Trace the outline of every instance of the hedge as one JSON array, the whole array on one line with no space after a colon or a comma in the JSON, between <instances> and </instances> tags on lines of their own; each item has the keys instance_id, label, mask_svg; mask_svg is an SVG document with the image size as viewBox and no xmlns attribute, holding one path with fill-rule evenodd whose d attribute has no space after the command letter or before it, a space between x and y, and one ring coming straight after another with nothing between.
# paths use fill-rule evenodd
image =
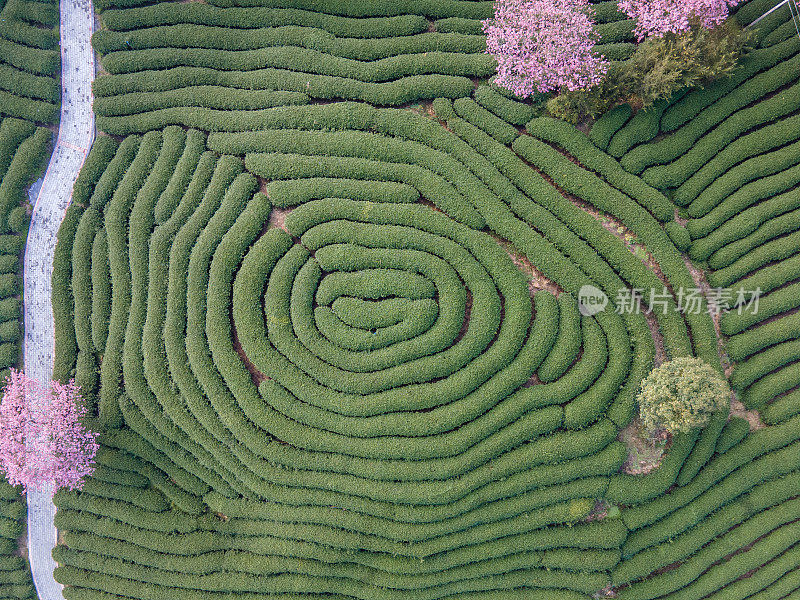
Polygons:
<instances>
[{"instance_id":1,"label":"hedge","mask_svg":"<svg viewBox=\"0 0 800 600\"><path fill-rule=\"evenodd\" d=\"M767 293L784 284L797 278L800 267L800 257L795 253L800 242L800 232L796 232L764 244L744 256L728 267L714 272L709 277L709 283L716 287L725 287L736 282L745 289L752 290L760 289L762 293Z\"/></svg>"},{"instance_id":2,"label":"hedge","mask_svg":"<svg viewBox=\"0 0 800 600\"><path fill-rule=\"evenodd\" d=\"M694 446L699 432L693 432L680 435L675 439L669 453L662 461L659 469L644 477L639 477L626 474L619 474L611 478L608 491L606 497L612 502L624 504L639 504L644 503L660 495L674 483L684 462ZM629 529L635 528L625 522Z\"/></svg>"},{"instance_id":3,"label":"hedge","mask_svg":"<svg viewBox=\"0 0 800 600\"><path fill-rule=\"evenodd\" d=\"M12 161L17 148L23 141L34 133L35 127L30 123L14 118L4 118L0 124L0 180L2 180Z\"/></svg>"},{"instance_id":4,"label":"hedge","mask_svg":"<svg viewBox=\"0 0 800 600\"><path fill-rule=\"evenodd\" d=\"M689 233L686 228L675 221L666 222L665 231L675 245L678 250L682 252L686 252L690 249L692 241Z\"/></svg>"},{"instance_id":5,"label":"hedge","mask_svg":"<svg viewBox=\"0 0 800 600\"><path fill-rule=\"evenodd\" d=\"M791 454L797 450L794 444L770 453L755 460L750 464L717 482L713 490L702 494L691 502L674 511L667 517L648 527L638 530L627 539L623 549L623 556L630 556L657 543L661 543L694 526L706 516L750 489L761 481L783 475L797 468L797 461Z\"/></svg>"},{"instance_id":6,"label":"hedge","mask_svg":"<svg viewBox=\"0 0 800 600\"><path fill-rule=\"evenodd\" d=\"M748 208L741 206L734 216L709 233L703 238L694 242L690 251L690 256L694 260L703 260L727 244L734 242L751 234L767 221L799 207L800 203L795 199L792 190L767 197L764 201ZM760 199L765 188L772 187L774 182L765 180L759 180L761 190L755 190L747 186L741 190L743 194L737 194L737 199L748 196L747 205L755 199ZM690 232L697 233L696 228L693 229L690 221ZM776 191L781 191L786 188L782 186ZM800 167L796 171L800 175Z\"/></svg>"},{"instance_id":7,"label":"hedge","mask_svg":"<svg viewBox=\"0 0 800 600\"><path fill-rule=\"evenodd\" d=\"M767 319L793 309L800 305L800 284L794 283L776 290L759 299L758 313L755 313L751 310L742 310L741 314L736 311L730 311L723 314L720 320L720 327L723 334L730 336L740 333L749 327Z\"/></svg>"},{"instance_id":8,"label":"hedge","mask_svg":"<svg viewBox=\"0 0 800 600\"><path fill-rule=\"evenodd\" d=\"M156 224L161 224L171 218L183 198L183 194L187 192L200 164L206 145L206 135L196 130L189 130L186 135L185 148L176 166L175 171L165 190L157 200L154 209L154 220Z\"/></svg>"},{"instance_id":9,"label":"hedge","mask_svg":"<svg viewBox=\"0 0 800 600\"><path fill-rule=\"evenodd\" d=\"M668 165L648 167L643 173L639 166L623 159L622 164L628 170L641 175L645 182L658 188L679 187L673 198L678 205L688 205L707 186L729 168L749 157L797 139L797 116L779 120L791 112L789 108L800 96L800 86L794 85L755 105L738 112L700 139L687 151L681 147L670 153L681 156ZM760 125L765 126L750 133L744 133ZM672 142L675 135L667 139Z\"/></svg>"},{"instance_id":10,"label":"hedge","mask_svg":"<svg viewBox=\"0 0 800 600\"><path fill-rule=\"evenodd\" d=\"M759 409L778 396L783 393L792 390L800 385L800 375L798 371L796 363L792 363L790 366L770 373L764 376L745 390L741 398L744 405L749 409ZM774 362L781 362L782 357Z\"/></svg>"},{"instance_id":11,"label":"hedge","mask_svg":"<svg viewBox=\"0 0 800 600\"><path fill-rule=\"evenodd\" d=\"M277 92L270 90L240 90L231 88L214 86L193 86L168 91L124 94L114 96L97 98L93 107L98 116L110 117L132 115L171 108L188 107L198 107L224 111L238 111L257 110L283 105L304 103L305 99L303 95L290 92Z\"/></svg>"},{"instance_id":12,"label":"hedge","mask_svg":"<svg viewBox=\"0 0 800 600\"><path fill-rule=\"evenodd\" d=\"M17 255L9 254L7 255L0 255L0 273L13 273L19 271L19 258Z\"/></svg>"},{"instance_id":13,"label":"hedge","mask_svg":"<svg viewBox=\"0 0 800 600\"><path fill-rule=\"evenodd\" d=\"M682 466L676 481L679 486L684 486L690 482L700 471L707 463L711 459L717 445L718 440L728 419L728 410L717 412L713 415L703 430L692 450Z\"/></svg>"},{"instance_id":14,"label":"hedge","mask_svg":"<svg viewBox=\"0 0 800 600\"><path fill-rule=\"evenodd\" d=\"M716 452L719 454L723 454L735 446L747 436L750 430L749 422L745 419L740 417L731 417L724 427L717 441Z\"/></svg>"},{"instance_id":15,"label":"hedge","mask_svg":"<svg viewBox=\"0 0 800 600\"><path fill-rule=\"evenodd\" d=\"M691 560L691 556L705 545L763 510L778 507L792 496L792 486L798 484L798 472L794 471L785 477L773 479L761 483L731 503L727 504L692 528L677 536L641 552L620 563L614 571L612 576L615 586L642 579L661 567L681 561Z\"/></svg>"},{"instance_id":16,"label":"hedge","mask_svg":"<svg viewBox=\"0 0 800 600\"><path fill-rule=\"evenodd\" d=\"M784 552L794 544L800 528L799 524L782 525L797 518L797 502L793 501L761 514L719 539L699 552L666 577L662 576L626 588L619 596L624 599L650 599L671 591L679 590L682 598L701 598L722 587ZM755 541L751 551L739 554L703 573L706 569L741 547ZM790 553L794 562L799 560L796 550Z\"/></svg>"},{"instance_id":17,"label":"hedge","mask_svg":"<svg viewBox=\"0 0 800 600\"><path fill-rule=\"evenodd\" d=\"M576 293L587 279L575 273L574 267L549 239L531 236L527 227L518 228L513 220L518 215L528 223L536 222L558 246L590 270L608 293L614 296L622 284L615 281L615 276L609 277L597 262L597 254L585 252L580 241L563 228L555 226L553 215L540 207L524 200L520 189L541 199L550 199L552 192L540 177L532 177L518 158L483 133L455 118L448 121L448 126L490 161L489 166L461 151L470 167L480 174L514 211L511 220L503 214L509 210L496 202L485 204L501 233L529 256L548 256L550 260L538 264L545 274ZM617 423L628 423L632 415L636 382L646 374L652 355L652 347L638 344L628 382L609 408L609 413ZM570 207L570 219L578 220L582 232L595 235L597 223L577 209ZM634 315L625 315L626 326L632 331L643 332L644 323ZM633 340L647 340L646 336L636 334ZM502 171L492 171L495 165Z\"/></svg>"},{"instance_id":18,"label":"hedge","mask_svg":"<svg viewBox=\"0 0 800 600\"><path fill-rule=\"evenodd\" d=\"M509 144L520 135L519 131L514 127L481 106L471 99L465 98L458 98L453 104L456 113L462 118L485 131L501 143Z\"/></svg>"},{"instance_id":19,"label":"hedge","mask_svg":"<svg viewBox=\"0 0 800 600\"><path fill-rule=\"evenodd\" d=\"M550 352L540 365L537 373L541 381L546 383L554 381L560 377L572 366L581 348L581 320L577 300L571 294L563 294L558 300L560 317L558 324L558 333L554 344Z\"/></svg>"},{"instance_id":20,"label":"hedge","mask_svg":"<svg viewBox=\"0 0 800 600\"><path fill-rule=\"evenodd\" d=\"M101 419L106 423L113 424L118 422L119 416L118 398L121 392L122 362L122 348L130 303L130 273L128 263L127 230L128 212L138 190L151 170L161 145L161 134L154 132L146 136L142 141L139 149L111 199L104 207L105 225L109 251L109 263L112 282L112 300L110 314L109 331L101 368L101 384L99 410ZM94 196L98 195L96 187Z\"/></svg>"},{"instance_id":21,"label":"hedge","mask_svg":"<svg viewBox=\"0 0 800 600\"><path fill-rule=\"evenodd\" d=\"M730 243L713 253L708 260L709 267L713 269L722 270L736 261L746 253L767 243L778 248L783 247L783 242L774 239L787 234L794 234L800 227L800 209L776 217L764 223L755 231L749 235Z\"/></svg>"},{"instance_id":22,"label":"hedge","mask_svg":"<svg viewBox=\"0 0 800 600\"><path fill-rule=\"evenodd\" d=\"M186 598L329 592L334 597L516 597L524 593L565 599L590 594L627 569L635 583L619 592L647 595L649 573L678 560L706 560L725 523L747 527L747 516L767 513L794 484L797 426L791 393L774 401L774 425L747 435L718 415L706 430L676 439L660 468L644 478L619 474L626 450L615 438L633 415L633 398L656 353L645 317L606 312L581 320L570 303L583 285L592 284L614 297L619 289L662 284L606 227L562 196L548 180L620 219L651 252L673 288L694 284L678 251L690 244L666 195L623 169L579 131L546 119L521 119L533 109L485 85L477 88L467 76L394 80L381 94L346 80L261 69L246 73L181 67L100 77L95 87L100 106L130 99L124 116L100 116L98 126L122 134L160 130L105 147L105 165L75 188L102 221L96 236L68 242L79 250L67 276L78 283L79 317L91 309L91 321L80 325L82 353L69 359L90 389L93 352L103 349L100 395L108 455L85 492L60 496L57 524L66 534L58 576L77 599L130 595ZM191 40L196 45L263 43L252 36L288 34L351 53L436 44L459 34L422 33L428 21L384 3L298 1L262 7L163 4L106 13L133 32L97 35L98 44L154 40L166 31L231 29L217 40ZM695 353L719 360L709 317L658 317L670 354ZM254 99L288 87L297 102L308 102L324 83L326 97L417 102L434 96L437 121L410 109L374 109L363 102L259 108ZM788 217L749 238L724 239L713 263L743 276L766 263L736 261L791 229ZM414 3L404 11L432 13L446 27L473 31L492 3L437 2L430 9ZM528 280L506 254L506 246L524 255L565 294L559 301L547 292L531 296ZM157 108L174 97L209 87L219 91L216 106L246 109ZM685 592L715 594L742 565L713 567ZM194 48L126 51L126 55L202 61L221 53ZM774 340L747 355L766 364L794 339L772 326ZM598 498L621 504L621 515L586 524ZM616 149L644 142L651 132L620 125ZM764 283L791 276L794 261L752 273ZM558 334L559 302L574 312L573 337ZM630 27L604 2L601 9L611 34ZM264 57L311 57L312 51L268 47ZM280 231L270 219L271 206L295 207ZM785 308L777 290L762 300L772 312ZM764 586L780 581L779 568L769 565ZM730 586L731 594L757 593L747 582ZM323 57L318 71L350 64ZM438 59L387 57L387 65ZM759 214L765 224L782 216L766 209ZM212 135L167 126L201 126ZM519 136L516 126L525 123L531 136ZM682 540L669 548L666 533ZM576 167L560 148L587 167Z\"/></svg>"},{"instance_id":23,"label":"hedge","mask_svg":"<svg viewBox=\"0 0 800 600\"><path fill-rule=\"evenodd\" d=\"M105 229L100 229L93 242L91 257L91 332L92 343L97 352L102 354L105 348L105 344L108 334L108 325L110 316L111 294L111 278L109 266L108 244Z\"/></svg>"},{"instance_id":24,"label":"hedge","mask_svg":"<svg viewBox=\"0 0 800 600\"><path fill-rule=\"evenodd\" d=\"M97 210L90 208L83 213L79 226L76 231L72 254L72 280L71 289L75 304L74 313L74 319L77 345L80 351L93 352L94 348L92 341L92 286L91 275L92 269L91 260L93 243L98 230L101 225L101 215Z\"/></svg>"},{"instance_id":25,"label":"hedge","mask_svg":"<svg viewBox=\"0 0 800 600\"><path fill-rule=\"evenodd\" d=\"M660 120L664 111L669 105L668 100L658 100L650 107L639 111L619 129L611 138L606 150L614 157L619 158L631 151L634 146L650 141L658 134ZM625 157L621 163L626 169L632 172L641 172L630 168L630 161L634 160L633 154L631 158ZM644 147L651 148L652 144Z\"/></svg>"},{"instance_id":26,"label":"hedge","mask_svg":"<svg viewBox=\"0 0 800 600\"><path fill-rule=\"evenodd\" d=\"M621 104L605 113L594 122L589 134L590 139L596 146L602 150L606 151L612 138L627 122L631 117L633 113L631 106L628 104Z\"/></svg>"},{"instance_id":27,"label":"hedge","mask_svg":"<svg viewBox=\"0 0 800 600\"><path fill-rule=\"evenodd\" d=\"M748 331L735 335L728 340L726 346L728 354L732 360L741 361L771 345L800 337L800 317L795 313L770 322Z\"/></svg>"},{"instance_id":28,"label":"hedge","mask_svg":"<svg viewBox=\"0 0 800 600\"><path fill-rule=\"evenodd\" d=\"M778 396L767 406L762 409L760 413L764 422L770 425L774 425L780 423L796 416L800 411L800 392L794 391L788 394Z\"/></svg>"},{"instance_id":29,"label":"hedge","mask_svg":"<svg viewBox=\"0 0 800 600\"><path fill-rule=\"evenodd\" d=\"M273 56L291 60L296 70L307 70L296 67L305 63L317 64L318 58L324 56L328 64L327 68L341 69L347 63L339 59L363 62L363 72L381 71L380 60L395 57L402 63L414 58L423 60L426 55L433 61L442 58L442 53L450 54L457 65L471 62L483 71L483 75L490 75L491 58L482 55L485 48L484 36L432 32L388 38L360 38L325 35L313 28L292 26L266 27L248 30L246 35L242 36L240 29L181 23L180 24L139 29L121 33L102 29L92 36L92 43L95 50L107 58L110 53L121 51L135 55L137 51L149 49L184 48L195 50L210 49L234 51L259 50L264 57Z\"/></svg>"},{"instance_id":30,"label":"hedge","mask_svg":"<svg viewBox=\"0 0 800 600\"><path fill-rule=\"evenodd\" d=\"M713 135L728 135L721 138L726 144L733 140L737 126L739 132L786 114L780 107L780 102L768 99L750 108L747 107L771 92L778 90L794 80L794 72L800 63L800 53L769 70L754 76L728 93L711 106L706 108L693 118L689 124L685 125L663 141L642 147L623 159L623 166L638 174L648 167L678 159L683 154L689 152L700 152L693 149L706 145L702 138L718 124L723 129ZM791 90L786 91L790 93L779 92L778 96L783 95L788 102L792 96ZM696 161L704 161L714 155L707 152L699 155L707 157ZM694 164L687 160L680 164ZM666 106L661 105L659 109L663 112ZM632 127L634 120L626 127ZM655 126L658 132L658 119ZM679 168L675 164L674 171ZM688 203L681 200L680 204Z\"/></svg>"},{"instance_id":31,"label":"hedge","mask_svg":"<svg viewBox=\"0 0 800 600\"><path fill-rule=\"evenodd\" d=\"M626 525L631 529L639 529L655 522L685 506L737 469L752 462L754 458L765 456L761 463L764 467L771 465L778 469L784 468L776 457L778 453L773 450L783 449L797 439L796 432L791 430L796 424L797 418L773 427L753 432L742 442L726 453L713 459L690 483L673 491L670 495L658 497L654 494L645 499L656 498L646 504L628 509L623 515ZM754 483L745 469L741 471L740 478L745 484L750 485ZM654 473L656 479L667 480L668 484L662 490L669 486L672 475L664 476L658 474L660 469ZM609 489L609 496L615 488L613 479ZM674 464L670 459L672 452L666 457L670 464ZM662 521L661 529L667 530ZM687 515L691 517L691 511L685 511ZM791 454L790 450L786 450L784 454Z\"/></svg>"},{"instance_id":32,"label":"hedge","mask_svg":"<svg viewBox=\"0 0 800 600\"><path fill-rule=\"evenodd\" d=\"M44 128L37 128L32 135L20 143L0 183L0 233L6 233L11 229L8 222L9 213L25 200L25 189L31 184L34 177L38 175L45 162L52 138L52 133Z\"/></svg>"},{"instance_id":33,"label":"hedge","mask_svg":"<svg viewBox=\"0 0 800 600\"><path fill-rule=\"evenodd\" d=\"M643 183L639 178L629 174L621 168L618 163L592 147L587 142L586 136L563 122L553 119L539 118L527 123L528 132L535 137L558 145L570 153L586 168L598 173L611 185L627 195L648 210L660 221L671 221L674 217L674 205L659 191Z\"/></svg>"},{"instance_id":34,"label":"hedge","mask_svg":"<svg viewBox=\"0 0 800 600\"><path fill-rule=\"evenodd\" d=\"M376 181L364 181L352 179L319 178L277 180L268 182L266 192L272 204L278 207L293 206L317 199L328 198L346 198L371 202L411 203L419 201L420 195L416 188L400 182ZM221 139L212 134L209 139L209 146L213 148L221 148Z\"/></svg>"},{"instance_id":35,"label":"hedge","mask_svg":"<svg viewBox=\"0 0 800 600\"><path fill-rule=\"evenodd\" d=\"M72 271L71 256L76 231L81 219L83 208L78 204L73 203L67 210L57 235L57 242L54 252L51 284L52 288L52 306L54 318L54 347L55 347L52 379L69 380L77 358L77 343L75 338L74 317L74 301L70 289L70 284Z\"/></svg>"},{"instance_id":36,"label":"hedge","mask_svg":"<svg viewBox=\"0 0 800 600\"><path fill-rule=\"evenodd\" d=\"M725 204L728 198L741 194L741 190L748 188L756 191L772 189L779 190L792 176L796 176L794 167L800 163L800 142L794 142L777 150L749 158L716 179L689 205L688 210L690 216L697 220L697 224L714 223L706 231L711 231L731 216L738 212L737 203ZM750 184L763 178L769 187L760 187L765 184ZM749 204L739 204L738 206L749 206ZM702 237L702 235L695 235L692 237Z\"/></svg>"},{"instance_id":37,"label":"hedge","mask_svg":"<svg viewBox=\"0 0 800 600\"><path fill-rule=\"evenodd\" d=\"M773 371L795 361L800 360L800 340L794 340L773 346L737 365L730 378L731 386L738 390L742 390L753 384L756 380Z\"/></svg>"},{"instance_id":38,"label":"hedge","mask_svg":"<svg viewBox=\"0 0 800 600\"><path fill-rule=\"evenodd\" d=\"M93 191L95 186L112 160L119 146L118 142L109 136L98 136L92 146L73 186L72 195L72 203L84 207L88 206Z\"/></svg>"},{"instance_id":39,"label":"hedge","mask_svg":"<svg viewBox=\"0 0 800 600\"><path fill-rule=\"evenodd\" d=\"M56 103L60 102L60 91L54 79L49 77L44 77L32 75L9 66L0 64L0 87L10 93L19 96ZM8 106L4 106L4 111L9 110Z\"/></svg>"},{"instance_id":40,"label":"hedge","mask_svg":"<svg viewBox=\"0 0 800 600\"><path fill-rule=\"evenodd\" d=\"M59 41L59 34L56 29L44 28L27 24L13 16L0 23L0 36L10 41L34 48L38 49L49 50L57 48Z\"/></svg>"},{"instance_id":41,"label":"hedge","mask_svg":"<svg viewBox=\"0 0 800 600\"><path fill-rule=\"evenodd\" d=\"M487 1L475 1L465 2L457 0L412 0L400 7L390 0L381 0L370 2L362 0L347 0L343 2L335 0L293 0L286 2L275 0L250 0L234 2L227 0L215 0L214 6L258 6L303 9L328 14L359 18L366 17L382 17L406 14L415 14L435 19L454 17L473 19L486 19L492 16L492 3ZM137 0L122 0L126 1L139 1Z\"/></svg>"},{"instance_id":42,"label":"hedge","mask_svg":"<svg viewBox=\"0 0 800 600\"><path fill-rule=\"evenodd\" d=\"M12 487L4 479L0 484L0 588L3 598L31 599L36 597L27 561L17 554L19 550L17 540L22 532L22 526L26 516L26 506L18 488Z\"/></svg>"},{"instance_id":43,"label":"hedge","mask_svg":"<svg viewBox=\"0 0 800 600\"><path fill-rule=\"evenodd\" d=\"M109 9L104 11L102 17L104 23L111 31L124 31L166 25L188 23L244 29L293 25L303 27L312 27L322 29L338 37L363 38L381 38L412 35L426 31L428 27L427 20L420 15L404 14L391 17L377 17L349 18L305 10L285 8L247 7L230 7L226 8L205 4L186 6L166 2L132 9Z\"/></svg>"},{"instance_id":44,"label":"hedge","mask_svg":"<svg viewBox=\"0 0 800 600\"><path fill-rule=\"evenodd\" d=\"M499 93L491 85L479 85L474 92L474 98L476 102L508 123L518 126L524 125L534 117L533 110L529 105L505 97Z\"/></svg>"},{"instance_id":45,"label":"hedge","mask_svg":"<svg viewBox=\"0 0 800 600\"><path fill-rule=\"evenodd\" d=\"M800 49L800 40L791 39L770 48L755 50L745 54L741 59L738 68L728 77L718 79L707 86L689 91L682 99L666 110L661 123L661 130L665 132L673 131L684 125L703 110L760 72L771 68L794 56Z\"/></svg>"},{"instance_id":46,"label":"hedge","mask_svg":"<svg viewBox=\"0 0 800 600\"><path fill-rule=\"evenodd\" d=\"M7 39L0 37L0 54L3 58L3 62L18 69L25 71L34 75L49 76L53 75L58 69L60 61L58 52L54 50L43 50L16 43Z\"/></svg>"},{"instance_id":47,"label":"hedge","mask_svg":"<svg viewBox=\"0 0 800 600\"><path fill-rule=\"evenodd\" d=\"M579 168L549 147L529 137L522 137L514 142L515 149L527 159L544 170L564 189L590 201L602 210L609 210L631 226L654 254L660 266L674 287L692 288L693 282L684 264L670 247L674 248L664 232L646 212L641 210L634 212L636 205L628 200L627 213L622 215L622 203L628 199L621 194L607 191L598 178L587 178ZM701 315L688 314L686 318L692 329L696 351L711 364L718 364L716 337L712 332L710 322ZM678 355L686 351L688 343L684 322L671 311L655 311L671 353ZM637 282L634 286L649 289L660 289L659 281L649 281L653 274L646 270L640 273L641 262L635 259L628 265L631 255L623 250L625 255L614 259L615 268L630 281Z\"/></svg>"}]
</instances>

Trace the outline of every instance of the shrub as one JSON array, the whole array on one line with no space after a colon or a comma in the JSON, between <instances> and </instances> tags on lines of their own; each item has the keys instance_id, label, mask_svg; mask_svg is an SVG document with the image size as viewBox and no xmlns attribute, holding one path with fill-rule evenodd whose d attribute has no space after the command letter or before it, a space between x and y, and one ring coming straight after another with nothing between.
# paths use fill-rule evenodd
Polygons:
<instances>
[{"instance_id":1,"label":"shrub","mask_svg":"<svg viewBox=\"0 0 800 600\"><path fill-rule=\"evenodd\" d=\"M615 65L609 70L606 80L590 90L563 93L548 102L548 110L554 115L574 123L578 122L586 116L596 117L622 102L644 107L648 107L660 99L668 99L678 91L728 75L734 70L743 52L747 49L750 37L733 19L711 30L696 25L686 32L666 35L660 38L651 38L638 45L629 60Z\"/></svg>"},{"instance_id":2,"label":"shrub","mask_svg":"<svg viewBox=\"0 0 800 600\"><path fill-rule=\"evenodd\" d=\"M27 212L27 207L22 205L14 208L9 212L7 220L10 230L16 233L22 233L27 228L30 217Z\"/></svg>"},{"instance_id":3,"label":"shrub","mask_svg":"<svg viewBox=\"0 0 800 600\"><path fill-rule=\"evenodd\" d=\"M642 389L637 399L641 416L645 426L648 430L663 428L673 433L688 430L706 425L713 413L728 406L730 391L727 384L711 366L698 359L687 357L680 357L667 362L651 372L642 384Z\"/></svg>"},{"instance_id":4,"label":"shrub","mask_svg":"<svg viewBox=\"0 0 800 600\"><path fill-rule=\"evenodd\" d=\"M688 251L691 245L691 238L689 233L685 227L675 221L670 221L665 226L665 231L673 242L678 250L684 252Z\"/></svg>"},{"instance_id":5,"label":"shrub","mask_svg":"<svg viewBox=\"0 0 800 600\"><path fill-rule=\"evenodd\" d=\"M723 454L735 446L747 436L750 430L748 421L740 417L731 417L724 427L717 441L715 451L719 454Z\"/></svg>"},{"instance_id":6,"label":"shrub","mask_svg":"<svg viewBox=\"0 0 800 600\"><path fill-rule=\"evenodd\" d=\"M626 103L618 106L606 113L596 121L593 125L589 135L590 139L596 146L602 150L606 149L615 133L621 129L630 118L632 114L632 109L630 105Z\"/></svg>"}]
</instances>

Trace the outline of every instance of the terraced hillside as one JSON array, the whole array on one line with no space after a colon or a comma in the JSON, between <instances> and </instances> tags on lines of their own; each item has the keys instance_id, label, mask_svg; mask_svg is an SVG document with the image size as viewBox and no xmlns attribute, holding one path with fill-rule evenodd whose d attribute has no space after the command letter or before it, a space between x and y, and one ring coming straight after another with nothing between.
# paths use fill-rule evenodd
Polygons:
<instances>
[{"instance_id":1,"label":"terraced hillside","mask_svg":"<svg viewBox=\"0 0 800 600\"><path fill-rule=\"evenodd\" d=\"M597 121L588 135L497 92L484 81L493 69L483 51L478 21L491 13L490 1L387 2L323 1L143 4L128 1L98 5L105 28L93 38L106 72L94 84L100 136L87 159L59 234L53 279L57 378L76 377L102 431L99 467L82 492L58 492L58 577L69 600L262 598L575 600L607 595L625 599L782 599L800 594L800 448L793 257L794 154L798 41L786 11L763 21L755 48L734 76L632 116L630 107L616 109ZM717 413L705 429L674 436L658 469L633 475L622 432L634 419L636 391L656 360L697 355L721 370L734 361L730 380L751 412ZM698 312L677 311L682 290L704 284L761 286L759 320L734 306L715 323L704 295ZM604 44L621 59L631 51L630 28L604 1L598 5ZM620 312L619 290L664 290L663 311ZM607 293L609 308L583 317L575 299L586 284ZM751 0L736 15L746 24L772 4Z\"/></svg>"},{"instance_id":2,"label":"terraced hillside","mask_svg":"<svg viewBox=\"0 0 800 600\"><path fill-rule=\"evenodd\" d=\"M0 3L0 372L3 379L9 366L18 366L21 357L19 343L21 331L20 290L21 258L29 221L27 189L43 171L52 147L52 132L49 127L58 120L60 96L59 74L60 62L58 47L58 3L46 1L8 0Z\"/></svg>"},{"instance_id":3,"label":"terraced hillside","mask_svg":"<svg viewBox=\"0 0 800 600\"><path fill-rule=\"evenodd\" d=\"M52 124L58 121L60 95L59 77L60 69L58 22L58 3L51 0L8 0L0 4L0 116L11 116L37 123Z\"/></svg>"},{"instance_id":4,"label":"terraced hillside","mask_svg":"<svg viewBox=\"0 0 800 600\"><path fill-rule=\"evenodd\" d=\"M4 378L8 367L17 366L20 361L20 327L21 315L19 298L21 265L20 259L25 242L29 218L27 189L43 171L52 146L52 133L48 126L58 121L60 94L58 75L60 65L58 47L58 4L51 2L9 0L0 4L0 331L0 377Z\"/></svg>"},{"instance_id":5,"label":"terraced hillside","mask_svg":"<svg viewBox=\"0 0 800 600\"><path fill-rule=\"evenodd\" d=\"M0 0L0 378L4 379L10 367L21 367L22 359L21 347L22 329L21 292L22 257L30 218L27 192L30 186L43 172L52 148L52 125L58 121L60 97L60 60L58 46L58 4L52 1ZM0 598L27 598L35 596L27 563L19 554L17 542L25 516L25 505L17 490L3 483L0 493Z\"/></svg>"}]
</instances>

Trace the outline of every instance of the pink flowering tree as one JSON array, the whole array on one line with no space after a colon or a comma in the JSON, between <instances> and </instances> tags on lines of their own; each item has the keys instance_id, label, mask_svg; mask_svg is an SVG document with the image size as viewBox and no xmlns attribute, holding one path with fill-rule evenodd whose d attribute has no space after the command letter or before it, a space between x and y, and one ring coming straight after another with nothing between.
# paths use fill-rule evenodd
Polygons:
<instances>
[{"instance_id":1,"label":"pink flowering tree","mask_svg":"<svg viewBox=\"0 0 800 600\"><path fill-rule=\"evenodd\" d=\"M737 5L741 0L619 0L618 5L620 10L636 21L634 32L639 42L648 37L662 37L668 33L679 33L689 30L693 21L697 21L703 26L710 29L726 20L729 15L729 9Z\"/></svg>"},{"instance_id":2,"label":"pink flowering tree","mask_svg":"<svg viewBox=\"0 0 800 600\"><path fill-rule=\"evenodd\" d=\"M521 97L529 97L538 92L566 90L573 91L587 89L601 82L610 64L593 50L597 38L593 25L588 0L495 0L495 18L483 21L483 29L487 36L487 52L495 57L498 63L498 72L495 83Z\"/></svg>"},{"instance_id":3,"label":"pink flowering tree","mask_svg":"<svg viewBox=\"0 0 800 600\"><path fill-rule=\"evenodd\" d=\"M53 380L47 388L22 373L13 369L7 379L0 407L0 468L12 485L21 485L24 491L52 486L54 491L60 488L81 489L84 478L94 471L94 458L98 448L96 434L86 429L81 422L86 410L80 405L79 389L72 380L67 385Z\"/></svg>"}]
</instances>

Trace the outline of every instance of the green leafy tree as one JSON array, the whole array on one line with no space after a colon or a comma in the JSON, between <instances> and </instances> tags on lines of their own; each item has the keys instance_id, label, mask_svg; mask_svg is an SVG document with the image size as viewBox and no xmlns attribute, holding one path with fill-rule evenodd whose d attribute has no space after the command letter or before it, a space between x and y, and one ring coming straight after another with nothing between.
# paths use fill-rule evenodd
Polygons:
<instances>
[{"instance_id":1,"label":"green leafy tree","mask_svg":"<svg viewBox=\"0 0 800 600\"><path fill-rule=\"evenodd\" d=\"M664 363L653 371L644 379L641 390L637 398L641 417L646 430L665 429L674 434L706 425L712 413L728 408L730 399L730 389L726 381L709 365L700 359L691 357L681 357Z\"/></svg>"}]
</instances>

